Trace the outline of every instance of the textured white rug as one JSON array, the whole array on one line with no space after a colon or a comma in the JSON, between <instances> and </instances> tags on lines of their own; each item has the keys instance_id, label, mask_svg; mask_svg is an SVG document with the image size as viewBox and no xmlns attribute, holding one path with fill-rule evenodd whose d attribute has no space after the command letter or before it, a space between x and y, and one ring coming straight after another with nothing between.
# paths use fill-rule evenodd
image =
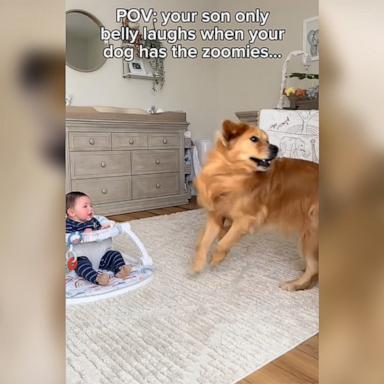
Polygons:
<instances>
[{"instance_id":1,"label":"textured white rug","mask_svg":"<svg viewBox=\"0 0 384 384\"><path fill-rule=\"evenodd\" d=\"M156 270L153 281L141 289L113 298L93 303L69 307L67 311L67 383L90 384L171 384L229 384L234 383L314 335L318 330L318 288L293 293L285 292L277 287L281 280L293 278L299 274L303 265L297 253L295 242L269 234L248 235L236 245L222 264L214 270L208 270L196 277L189 276L189 267L197 236L203 224L205 216L201 209L167 216L154 217L131 222L132 228L142 240L153 259ZM115 240L115 247L129 252L130 245L126 239L120 237Z\"/></svg>"}]
</instances>

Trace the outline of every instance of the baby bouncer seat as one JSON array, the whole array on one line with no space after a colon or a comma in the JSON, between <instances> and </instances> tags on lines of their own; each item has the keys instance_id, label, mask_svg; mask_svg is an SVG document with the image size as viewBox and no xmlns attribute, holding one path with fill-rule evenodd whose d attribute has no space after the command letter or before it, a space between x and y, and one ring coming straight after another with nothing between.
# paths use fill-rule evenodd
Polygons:
<instances>
[{"instance_id":1,"label":"baby bouncer seat","mask_svg":"<svg viewBox=\"0 0 384 384\"><path fill-rule=\"evenodd\" d=\"M66 301L67 305L76 304L95 301L100 299L107 298L140 288L151 280L153 276L153 263L144 246L141 241L132 230L129 222L119 223L109 220L110 227L90 232L76 232L66 235L67 250L66 255L67 262L66 283ZM120 235L127 236L139 251L139 258L132 255L127 255L122 252L121 253L126 263L131 267L131 271L127 279L121 279L114 277L112 272L108 272L111 278L108 286L102 286L89 282L77 275L75 271L77 260L77 256L73 247L74 244L83 243L96 242L115 237ZM98 219L99 215L94 217Z\"/></svg>"}]
</instances>

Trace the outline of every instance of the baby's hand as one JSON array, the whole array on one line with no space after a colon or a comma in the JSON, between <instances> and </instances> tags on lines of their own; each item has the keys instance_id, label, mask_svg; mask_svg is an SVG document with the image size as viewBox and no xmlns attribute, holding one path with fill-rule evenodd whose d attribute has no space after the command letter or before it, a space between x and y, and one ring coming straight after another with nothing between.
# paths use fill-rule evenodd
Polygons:
<instances>
[{"instance_id":1,"label":"baby's hand","mask_svg":"<svg viewBox=\"0 0 384 384\"><path fill-rule=\"evenodd\" d=\"M103 229L105 229L111 227L111 225L109 224L104 224L100 227Z\"/></svg>"},{"instance_id":2,"label":"baby's hand","mask_svg":"<svg viewBox=\"0 0 384 384\"><path fill-rule=\"evenodd\" d=\"M88 233L92 232L92 229L90 228L86 228L84 231L84 233Z\"/></svg>"}]
</instances>

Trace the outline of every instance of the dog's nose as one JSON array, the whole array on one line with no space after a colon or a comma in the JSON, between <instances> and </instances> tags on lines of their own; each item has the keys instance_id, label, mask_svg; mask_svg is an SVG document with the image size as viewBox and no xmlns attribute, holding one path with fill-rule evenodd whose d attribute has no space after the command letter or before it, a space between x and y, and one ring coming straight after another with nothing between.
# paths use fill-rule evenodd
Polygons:
<instances>
[{"instance_id":1,"label":"dog's nose","mask_svg":"<svg viewBox=\"0 0 384 384\"><path fill-rule=\"evenodd\" d=\"M277 157L276 156L279 150L279 148L275 145L270 144L269 147L270 154L271 158Z\"/></svg>"}]
</instances>

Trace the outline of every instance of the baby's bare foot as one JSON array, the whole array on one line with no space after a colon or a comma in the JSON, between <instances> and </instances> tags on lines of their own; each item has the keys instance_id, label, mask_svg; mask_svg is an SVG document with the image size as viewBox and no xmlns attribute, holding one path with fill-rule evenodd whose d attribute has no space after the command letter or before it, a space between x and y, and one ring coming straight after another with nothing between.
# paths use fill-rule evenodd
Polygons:
<instances>
[{"instance_id":1,"label":"baby's bare foot","mask_svg":"<svg viewBox=\"0 0 384 384\"><path fill-rule=\"evenodd\" d=\"M106 273L102 273L97 276L96 281L99 285L104 286L108 285L110 278L108 274Z\"/></svg>"},{"instance_id":2,"label":"baby's bare foot","mask_svg":"<svg viewBox=\"0 0 384 384\"><path fill-rule=\"evenodd\" d=\"M123 265L120 270L115 276L118 278L124 279L128 277L131 271L131 267L127 265Z\"/></svg>"}]
</instances>

